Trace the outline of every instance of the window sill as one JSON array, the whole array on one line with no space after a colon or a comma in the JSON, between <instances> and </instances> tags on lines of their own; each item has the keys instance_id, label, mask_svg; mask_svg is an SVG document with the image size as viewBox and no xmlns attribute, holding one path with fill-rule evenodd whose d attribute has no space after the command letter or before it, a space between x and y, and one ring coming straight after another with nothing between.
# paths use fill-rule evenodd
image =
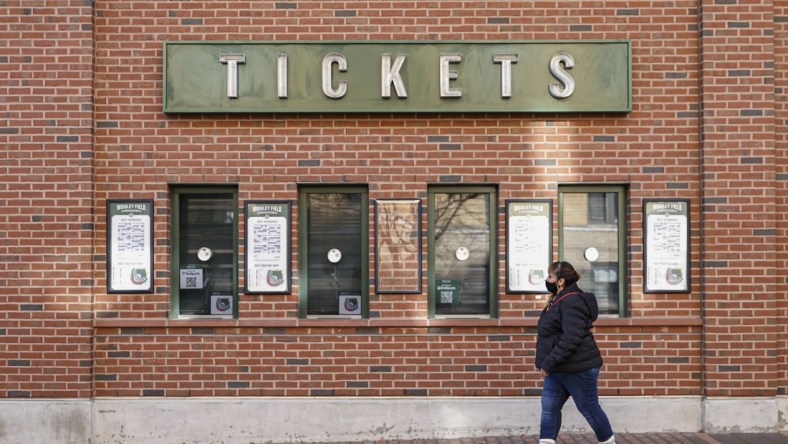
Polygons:
<instances>
[{"instance_id":1,"label":"window sill","mask_svg":"<svg viewBox=\"0 0 788 444\"><path fill-rule=\"evenodd\" d=\"M158 319L137 318L131 319L94 319L94 328L190 328L194 327L249 328L303 328L307 327L402 328L463 327L536 327L538 319L534 317L522 318L442 318L438 319L422 318L377 318L371 319L329 318L287 319L236 319L211 317L207 318L173 319L162 318ZM640 327L701 327L704 321L699 317L645 317L643 318L600 318L595 323L595 328Z\"/></svg>"}]
</instances>

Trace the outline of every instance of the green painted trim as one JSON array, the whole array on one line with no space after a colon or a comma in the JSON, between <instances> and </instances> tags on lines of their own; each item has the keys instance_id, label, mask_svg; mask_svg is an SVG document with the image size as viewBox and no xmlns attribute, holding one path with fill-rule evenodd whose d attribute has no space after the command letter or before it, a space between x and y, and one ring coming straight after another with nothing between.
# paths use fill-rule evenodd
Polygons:
<instances>
[{"instance_id":1,"label":"green painted trim","mask_svg":"<svg viewBox=\"0 0 788 444\"><path fill-rule=\"evenodd\" d=\"M308 266L306 249L307 241L307 230L300 227L306 226L307 214L306 194L305 190L299 190L298 205L298 218L297 222L298 228L298 244L299 254L298 275L299 297L298 312L299 318L307 318L307 294L308 270Z\"/></svg>"},{"instance_id":2,"label":"green painted trim","mask_svg":"<svg viewBox=\"0 0 788 444\"><path fill-rule=\"evenodd\" d=\"M430 187L427 194L427 216L428 220L427 237L427 259L428 281L427 285L428 301L428 318L435 318L436 310L435 304L436 298L434 287L435 287L435 272L434 268L435 258L435 241L434 237L435 221L435 193L434 189Z\"/></svg>"},{"instance_id":3,"label":"green painted trim","mask_svg":"<svg viewBox=\"0 0 788 444\"><path fill-rule=\"evenodd\" d=\"M484 193L490 195L490 202L488 214L490 225L489 244L490 242L489 282L488 295L490 307L489 317L498 316L498 235L498 188L493 185L471 185L467 186L457 185L429 185L427 196L427 213L428 218L427 239L428 255L427 259L428 277L428 318L435 318L436 314L435 275L435 241L434 237L435 223L435 193Z\"/></svg>"},{"instance_id":4,"label":"green painted trim","mask_svg":"<svg viewBox=\"0 0 788 444\"><path fill-rule=\"evenodd\" d=\"M299 274L298 284L299 288L299 295L298 316L303 319L308 317L308 264L307 239L308 235L306 226L307 216L307 210L306 197L310 194L337 193L361 194L361 206L362 210L361 221L361 252L362 274L361 280L362 298L361 317L365 319L369 317L369 217L370 211L369 206L368 187L364 185L344 185L340 186L322 185L301 185L298 192L298 210Z\"/></svg>"},{"instance_id":5,"label":"green painted trim","mask_svg":"<svg viewBox=\"0 0 788 444\"><path fill-rule=\"evenodd\" d=\"M617 251L619 259L618 266L619 280L618 284L619 304L619 317L627 317L629 312L627 303L628 297L627 291L628 275L627 246L628 216L626 203L628 199L628 186L619 184L603 185L594 184L588 185L581 184L573 185L559 185L558 194L558 209L559 261L564 259L563 227L564 223L564 194L571 193L590 193L594 192L617 193L617 210L619 215L617 231L618 245Z\"/></svg>"},{"instance_id":6,"label":"green painted trim","mask_svg":"<svg viewBox=\"0 0 788 444\"><path fill-rule=\"evenodd\" d=\"M619 281L619 316L626 318L629 314L627 299L628 268L627 251L628 215L626 202L628 202L628 188L620 185L618 197L619 231L618 236L619 240L618 253L621 260L619 267L619 271L621 278Z\"/></svg>"},{"instance_id":7,"label":"green painted trim","mask_svg":"<svg viewBox=\"0 0 788 444\"><path fill-rule=\"evenodd\" d=\"M228 186L224 184L220 186L207 186L203 184L196 184L192 185L171 185L170 191L171 201L170 211L172 216L170 260L170 295L171 305L170 318L179 319L179 284L180 256L179 252L180 246L180 196L186 194L217 194L232 193L233 197L235 213L235 221L233 229L233 318L237 319L239 315L238 265L239 249L239 227L238 190L236 186Z\"/></svg>"},{"instance_id":8,"label":"green painted trim","mask_svg":"<svg viewBox=\"0 0 788 444\"><path fill-rule=\"evenodd\" d=\"M177 284L176 282L180 267L180 255L177 253L180 249L180 213L178 209L180 206L180 192L172 188L171 193L171 207L170 209L172 218L171 233L170 264L171 265L170 274L170 303L171 307L170 314L170 318L175 319L179 317L180 306L179 305L179 280Z\"/></svg>"},{"instance_id":9,"label":"green painted trim","mask_svg":"<svg viewBox=\"0 0 788 444\"><path fill-rule=\"evenodd\" d=\"M489 210L490 225L489 243L490 241L490 260L489 273L490 291L489 295L490 305L490 316L494 318L498 317L498 289L499 285L498 278L498 265L499 261L498 240L498 191L496 186L491 191Z\"/></svg>"},{"instance_id":10,"label":"green painted trim","mask_svg":"<svg viewBox=\"0 0 788 444\"><path fill-rule=\"evenodd\" d=\"M163 112L170 113L459 113L467 112L524 113L632 112L632 46L630 40L597 40L526 40L364 41L164 41ZM563 99L552 98L546 89L549 83L556 80L549 72L550 57L567 50L577 61L575 67L568 71L579 87L571 97ZM381 97L381 72L380 59L382 53L391 53L392 61L399 53L409 56L399 71L408 96L400 98L394 90L388 98ZM347 94L337 99L329 99L322 91L322 56L339 52L347 57L348 69L340 73L334 64L335 83L347 79ZM460 73L457 80L451 80L451 88L463 88L462 97L440 97L439 54L463 53L463 62L451 64L450 70ZM219 54L237 53L246 55L246 60L238 65L238 98L229 98L227 92L227 64L219 61ZM519 54L519 59L511 65L512 95L506 99L501 92L501 62L492 61L492 54ZM287 98L277 98L277 58L279 53L287 53Z\"/></svg>"}]
</instances>

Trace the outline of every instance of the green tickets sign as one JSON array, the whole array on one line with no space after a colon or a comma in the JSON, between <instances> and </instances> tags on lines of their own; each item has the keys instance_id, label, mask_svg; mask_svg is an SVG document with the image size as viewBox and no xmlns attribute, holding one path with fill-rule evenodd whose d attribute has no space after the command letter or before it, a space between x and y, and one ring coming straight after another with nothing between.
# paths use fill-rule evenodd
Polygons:
<instances>
[{"instance_id":1,"label":"green tickets sign","mask_svg":"<svg viewBox=\"0 0 788 444\"><path fill-rule=\"evenodd\" d=\"M173 113L406 112L631 112L631 49L629 41L542 41L424 42L420 41L342 42L166 42L164 49L164 112Z\"/></svg>"}]
</instances>

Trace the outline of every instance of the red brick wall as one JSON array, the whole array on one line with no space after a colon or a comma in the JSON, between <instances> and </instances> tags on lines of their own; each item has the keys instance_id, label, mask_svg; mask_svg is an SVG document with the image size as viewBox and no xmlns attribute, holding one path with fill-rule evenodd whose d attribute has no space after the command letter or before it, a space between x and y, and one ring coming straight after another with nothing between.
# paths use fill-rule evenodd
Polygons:
<instances>
[{"instance_id":1,"label":"red brick wall","mask_svg":"<svg viewBox=\"0 0 788 444\"><path fill-rule=\"evenodd\" d=\"M701 124L703 140L702 182L704 248L703 261L705 324L704 340L706 389L709 395L775 395L777 386L777 299L776 274L775 171L774 32L772 2L726 2L702 1L703 17L701 36L703 118Z\"/></svg>"},{"instance_id":2,"label":"red brick wall","mask_svg":"<svg viewBox=\"0 0 788 444\"><path fill-rule=\"evenodd\" d=\"M517 396L538 394L539 384L533 370L533 329L518 327L493 328L473 327L404 328L400 327L327 327L310 328L220 327L164 328L100 328L97 334L96 396ZM666 332L664 327L653 326L624 329L600 335L600 345L606 349L607 364L601 389L604 394L632 395L699 395L699 346L697 332L685 327Z\"/></svg>"},{"instance_id":3,"label":"red brick wall","mask_svg":"<svg viewBox=\"0 0 788 444\"><path fill-rule=\"evenodd\" d=\"M97 79L96 90L97 230L105 231L102 209L106 198L156 198L157 292L153 295L106 295L103 269L97 269L96 308L100 326L96 340L96 395L127 395L516 395L536 393L540 385L531 358L536 313L543 303L532 295L505 294L504 271L499 272L500 321L427 321L426 294L371 295L369 321L298 321L297 256L292 262L296 274L292 295L241 296L239 322L166 322L169 308L168 183L239 183L239 199L297 199L297 183L369 183L370 198L425 197L428 183L497 183L499 188L499 243L505 245L503 202L511 198L557 198L557 178L562 182L630 182L629 217L631 320L608 321L597 331L608 361L602 391L608 394L700 394L700 298L697 278L690 294L642 294L641 206L643 197L691 198L693 273L697 277L700 256L698 34L697 6L691 2L653 9L651 1L604 5L546 3L511 9L508 3L432 2L428 8L396 3L336 2L294 2L234 3L232 10L214 10L211 2L129 4L124 1L97 1ZM632 114L610 115L252 115L168 116L161 113L162 41L169 40L499 39L557 39L632 39L634 107ZM293 249L296 254L298 221L294 211ZM96 253L105 254L102 236L98 236Z\"/></svg>"},{"instance_id":4,"label":"red brick wall","mask_svg":"<svg viewBox=\"0 0 788 444\"><path fill-rule=\"evenodd\" d=\"M88 397L91 392L91 309L93 253L92 139L92 9L88 3L72 1L9 1L0 4L0 163L0 265L0 397Z\"/></svg>"},{"instance_id":5,"label":"red brick wall","mask_svg":"<svg viewBox=\"0 0 788 444\"><path fill-rule=\"evenodd\" d=\"M629 318L600 320L596 333L607 360L601 381L603 394L700 395L705 381L711 395L774 395L778 385L778 301L786 318L785 281L776 284L778 248L784 265L785 231L778 231L774 204L784 205L785 158L775 158L775 104L769 93L774 41L771 4L743 5L715 2L554 2L530 3L443 1L425 3L304 1L233 2L231 8L215 10L216 2L95 0L95 115L90 110L90 49L86 53L86 85L72 91L74 69L55 77L56 67L26 77L20 66L1 74L19 83L36 80L64 89L55 112L43 91L29 108L40 124L19 114L16 133L0 133L1 140L52 169L49 176L35 178L38 170L4 151L3 160L28 169L1 191L62 182L73 205L42 213L57 192L37 191L28 199L22 190L4 199L21 213L39 211L44 221L13 222L12 216L0 216L19 233L9 238L57 249L57 261L21 258L0 265L8 290L24 279L24 290L0 295L19 331L6 330L0 337L10 347L43 337L77 347L68 361L55 358L20 373L50 375L49 368L90 379L90 354L75 358L90 346L90 294L94 294L95 338L94 375L96 396L299 395L536 395L541 384L533 370L532 354L536 315L543 302L532 295L505 294L503 202L509 198L557 198L557 183L628 183L628 266ZM238 321L169 321L169 183L238 183L240 211L247 199L297 199L297 184L318 181L326 183L367 183L370 199L421 197L425 206L427 183L496 183L499 191L499 320L427 320L426 294L371 294L369 321L298 320L298 211L293 212L294 287L291 295L241 295ZM532 114L166 115L161 112L163 43L167 40L346 40L440 40L631 39L634 111L627 114L538 115ZM106 294L105 200L112 198L154 199L156 290L153 294ZM688 198L691 205L692 292L685 294L642 293L642 200L656 197ZM17 46L1 50L27 53L24 20L43 37L54 24L45 12L32 21L18 5L2 17ZM32 314L22 305L76 299L72 306L40 310L42 332L26 326ZM90 48L90 8L79 1L78 16L67 23L87 32L73 46ZM36 265L53 268L59 279L47 288L22 274ZM88 164L70 171L49 166L51 152ZM85 392L53 393L43 386L30 388L28 396L85 396ZM94 147L95 194L90 208L90 146ZM58 334L58 324L78 325L74 338ZM10 364L25 358L0 354L0 367ZM38 148L23 148L25 130ZM43 151L39 139L51 138L51 146ZM43 360L56 346L36 352ZM90 117L94 117L95 137L90 140ZM58 143L60 133L77 140ZM775 197L775 169L781 189ZM702 335L701 316L709 320ZM11 246L0 246L13 259ZM50 49L68 51L63 43Z\"/></svg>"},{"instance_id":6,"label":"red brick wall","mask_svg":"<svg viewBox=\"0 0 788 444\"><path fill-rule=\"evenodd\" d=\"M777 356L779 372L778 395L788 395L788 275L785 271L788 267L788 111L786 91L788 87L788 3L781 1L775 3L774 19L775 23L775 106L776 198L776 232L777 238L776 247L777 261L776 265L778 317L777 321L778 331L778 351Z\"/></svg>"}]
</instances>

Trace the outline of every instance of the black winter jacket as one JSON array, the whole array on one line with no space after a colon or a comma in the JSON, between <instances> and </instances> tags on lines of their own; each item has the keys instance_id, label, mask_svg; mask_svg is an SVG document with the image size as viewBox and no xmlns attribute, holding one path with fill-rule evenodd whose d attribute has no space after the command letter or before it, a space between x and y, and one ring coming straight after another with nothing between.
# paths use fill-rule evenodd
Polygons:
<instances>
[{"instance_id":1,"label":"black winter jacket","mask_svg":"<svg viewBox=\"0 0 788 444\"><path fill-rule=\"evenodd\" d=\"M599 313L596 298L593 293L585 293L575 283L564 289L552 299L551 305L543 310L538 321L538 334L536 348L536 367L547 372L575 373L584 371L601 366L603 362L600 351L591 332L592 324L597 318Z\"/></svg>"}]
</instances>

